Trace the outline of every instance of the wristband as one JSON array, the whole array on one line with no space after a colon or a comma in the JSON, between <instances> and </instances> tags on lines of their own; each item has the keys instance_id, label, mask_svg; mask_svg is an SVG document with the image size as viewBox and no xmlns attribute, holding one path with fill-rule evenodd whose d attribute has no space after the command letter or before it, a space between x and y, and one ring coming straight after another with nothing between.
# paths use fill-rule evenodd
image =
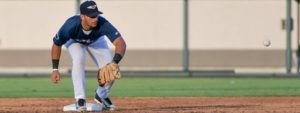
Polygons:
<instances>
[{"instance_id":1,"label":"wristband","mask_svg":"<svg viewBox=\"0 0 300 113\"><path fill-rule=\"evenodd\" d=\"M122 58L122 56L120 54L116 53L113 58L113 61L118 64L121 60Z\"/></svg>"},{"instance_id":2,"label":"wristband","mask_svg":"<svg viewBox=\"0 0 300 113\"><path fill-rule=\"evenodd\" d=\"M59 63L59 59L52 59L52 69L58 69Z\"/></svg>"}]
</instances>

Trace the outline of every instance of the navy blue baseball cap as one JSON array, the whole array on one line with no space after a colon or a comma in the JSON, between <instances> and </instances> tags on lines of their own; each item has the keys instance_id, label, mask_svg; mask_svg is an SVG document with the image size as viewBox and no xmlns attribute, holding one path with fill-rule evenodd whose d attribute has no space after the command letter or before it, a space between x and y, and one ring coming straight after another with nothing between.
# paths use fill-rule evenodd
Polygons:
<instances>
[{"instance_id":1,"label":"navy blue baseball cap","mask_svg":"<svg viewBox=\"0 0 300 113\"><path fill-rule=\"evenodd\" d=\"M80 13L84 15L86 15L90 17L94 17L99 15L100 14L104 14L100 11L99 11L97 6L95 2L90 0L88 0L86 1L82 3L81 2L80 9Z\"/></svg>"}]
</instances>

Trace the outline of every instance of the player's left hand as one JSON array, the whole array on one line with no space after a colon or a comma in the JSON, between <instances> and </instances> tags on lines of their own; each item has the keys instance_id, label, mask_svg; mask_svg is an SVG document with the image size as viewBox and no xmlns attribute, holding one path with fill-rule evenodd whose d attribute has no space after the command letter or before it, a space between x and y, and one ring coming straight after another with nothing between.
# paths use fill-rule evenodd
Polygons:
<instances>
[{"instance_id":1,"label":"player's left hand","mask_svg":"<svg viewBox=\"0 0 300 113\"><path fill-rule=\"evenodd\" d=\"M108 64L98 71L98 81L100 86L102 86L106 83L112 82L113 80L121 78L121 75L119 65L114 62L112 62Z\"/></svg>"}]
</instances>

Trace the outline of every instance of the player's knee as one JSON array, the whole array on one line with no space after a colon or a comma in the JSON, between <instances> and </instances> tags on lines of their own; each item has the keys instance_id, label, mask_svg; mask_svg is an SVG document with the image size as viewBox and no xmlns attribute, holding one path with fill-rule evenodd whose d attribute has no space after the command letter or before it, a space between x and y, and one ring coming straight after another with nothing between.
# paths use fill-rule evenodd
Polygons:
<instances>
[{"instance_id":1,"label":"player's knee","mask_svg":"<svg viewBox=\"0 0 300 113\"><path fill-rule=\"evenodd\" d=\"M85 62L81 60L79 60L73 61L75 60L72 61L73 65L78 66L84 66Z\"/></svg>"}]
</instances>

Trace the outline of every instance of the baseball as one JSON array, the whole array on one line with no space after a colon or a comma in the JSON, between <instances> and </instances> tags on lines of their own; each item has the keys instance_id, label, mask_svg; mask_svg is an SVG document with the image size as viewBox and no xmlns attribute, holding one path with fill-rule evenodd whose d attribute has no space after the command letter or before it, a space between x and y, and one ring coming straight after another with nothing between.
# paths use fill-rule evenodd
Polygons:
<instances>
[{"instance_id":1,"label":"baseball","mask_svg":"<svg viewBox=\"0 0 300 113\"><path fill-rule=\"evenodd\" d=\"M271 40L269 39L265 39L264 41L263 39L263 44L265 47L269 47L271 44Z\"/></svg>"}]
</instances>

